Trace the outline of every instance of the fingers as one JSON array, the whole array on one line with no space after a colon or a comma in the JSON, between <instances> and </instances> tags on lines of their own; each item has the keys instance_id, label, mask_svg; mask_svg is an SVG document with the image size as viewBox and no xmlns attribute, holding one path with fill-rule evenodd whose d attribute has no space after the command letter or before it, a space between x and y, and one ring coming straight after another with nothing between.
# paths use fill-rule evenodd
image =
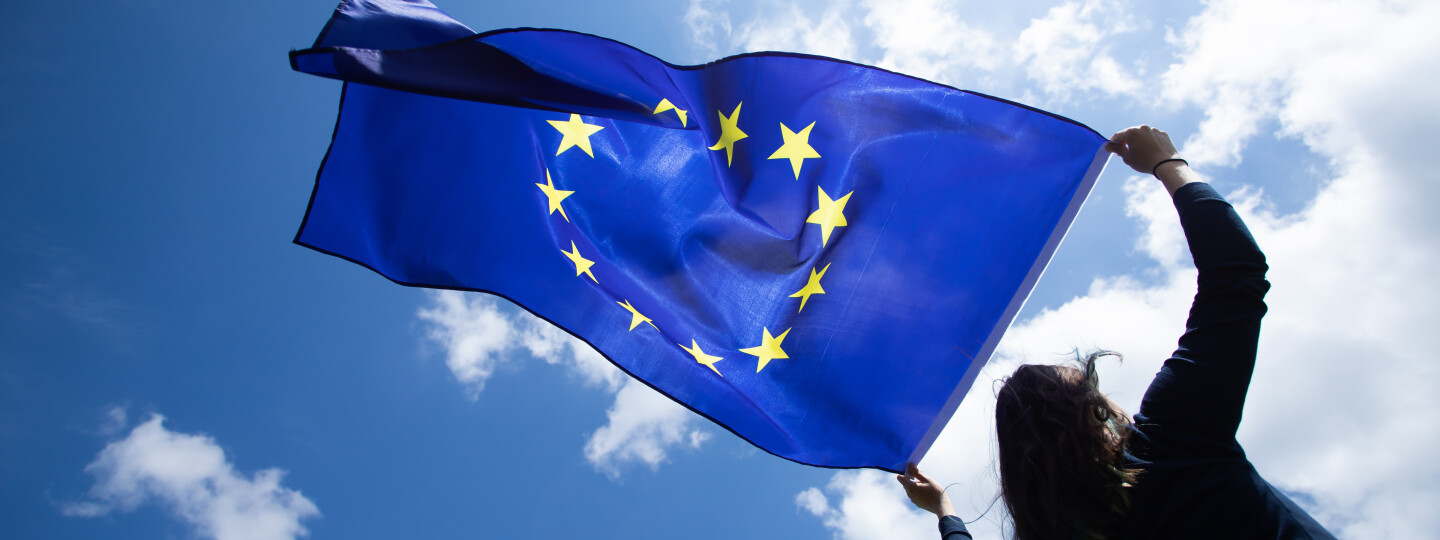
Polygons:
<instances>
[{"instance_id":1,"label":"fingers","mask_svg":"<svg viewBox=\"0 0 1440 540\"><path fill-rule=\"evenodd\" d=\"M1155 164L1165 159L1178 157L1178 153L1166 132L1143 124L1116 132L1105 145L1106 150L1119 156L1135 171L1143 173L1151 173Z\"/></svg>"},{"instance_id":2,"label":"fingers","mask_svg":"<svg viewBox=\"0 0 1440 540\"><path fill-rule=\"evenodd\" d=\"M934 484L934 481L927 476L917 468L915 472L915 477L925 484Z\"/></svg>"},{"instance_id":3,"label":"fingers","mask_svg":"<svg viewBox=\"0 0 1440 540\"><path fill-rule=\"evenodd\" d=\"M931 479L918 469L918 467L915 463L911 462L907 464L905 477L907 482L911 485L931 484L935 483Z\"/></svg>"},{"instance_id":4,"label":"fingers","mask_svg":"<svg viewBox=\"0 0 1440 540\"><path fill-rule=\"evenodd\" d=\"M897 481L901 484L903 489L909 494L916 486L915 481L911 478L904 475L897 475Z\"/></svg>"},{"instance_id":5,"label":"fingers","mask_svg":"<svg viewBox=\"0 0 1440 540\"><path fill-rule=\"evenodd\" d=\"M1123 144L1127 142L1129 137L1133 131L1138 129L1143 126L1137 126L1115 132L1109 139L1112 143Z\"/></svg>"},{"instance_id":6,"label":"fingers","mask_svg":"<svg viewBox=\"0 0 1440 540\"><path fill-rule=\"evenodd\" d=\"M917 476L918 470L913 463L907 465L906 474L899 474L896 476L897 480L907 492L907 494L911 492L923 484L920 478Z\"/></svg>"},{"instance_id":7,"label":"fingers","mask_svg":"<svg viewBox=\"0 0 1440 540\"><path fill-rule=\"evenodd\" d=\"M1104 146L1105 150L1124 158L1129 154L1130 146L1133 140L1141 130L1148 128L1148 126L1142 125L1132 127L1122 130L1116 132L1112 135Z\"/></svg>"},{"instance_id":8,"label":"fingers","mask_svg":"<svg viewBox=\"0 0 1440 540\"><path fill-rule=\"evenodd\" d=\"M913 504L920 509L930 512L938 516L953 515L955 510L941 487L919 470L917 465L912 462L907 464L906 473L901 475L897 475L897 479L901 484Z\"/></svg>"},{"instance_id":9,"label":"fingers","mask_svg":"<svg viewBox=\"0 0 1440 540\"><path fill-rule=\"evenodd\" d=\"M913 501L923 493L925 486L912 477L905 475L897 475L896 478L909 498Z\"/></svg>"},{"instance_id":10,"label":"fingers","mask_svg":"<svg viewBox=\"0 0 1440 540\"><path fill-rule=\"evenodd\" d=\"M1155 131L1157 134L1159 139L1163 142L1163 146L1169 147L1173 151L1174 147L1173 143L1169 137L1167 132L1157 129Z\"/></svg>"},{"instance_id":11,"label":"fingers","mask_svg":"<svg viewBox=\"0 0 1440 540\"><path fill-rule=\"evenodd\" d=\"M1127 142L1134 137L1141 135L1149 136L1158 133L1165 133L1163 131L1144 124L1127 128L1117 132L1110 137L1110 140L1116 142Z\"/></svg>"}]
</instances>

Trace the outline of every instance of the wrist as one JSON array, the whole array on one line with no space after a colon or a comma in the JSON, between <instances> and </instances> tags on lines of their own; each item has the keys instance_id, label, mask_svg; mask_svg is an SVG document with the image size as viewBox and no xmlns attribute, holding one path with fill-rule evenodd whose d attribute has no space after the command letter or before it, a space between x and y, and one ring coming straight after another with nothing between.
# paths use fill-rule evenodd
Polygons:
<instances>
[{"instance_id":1,"label":"wrist","mask_svg":"<svg viewBox=\"0 0 1440 540\"><path fill-rule=\"evenodd\" d=\"M1181 166L1188 166L1188 162L1182 158L1175 157L1162 160L1156 163L1152 168L1152 175L1160 179L1163 171L1167 173L1172 173Z\"/></svg>"},{"instance_id":2,"label":"wrist","mask_svg":"<svg viewBox=\"0 0 1440 540\"><path fill-rule=\"evenodd\" d=\"M1189 183L1200 181L1199 176L1191 169L1186 161L1177 158L1157 163L1153 170L1153 174L1165 187L1171 196L1182 186Z\"/></svg>"},{"instance_id":3,"label":"wrist","mask_svg":"<svg viewBox=\"0 0 1440 540\"><path fill-rule=\"evenodd\" d=\"M946 516L958 516L953 506L947 498L941 502L936 512L937 518L942 518Z\"/></svg>"}]
</instances>

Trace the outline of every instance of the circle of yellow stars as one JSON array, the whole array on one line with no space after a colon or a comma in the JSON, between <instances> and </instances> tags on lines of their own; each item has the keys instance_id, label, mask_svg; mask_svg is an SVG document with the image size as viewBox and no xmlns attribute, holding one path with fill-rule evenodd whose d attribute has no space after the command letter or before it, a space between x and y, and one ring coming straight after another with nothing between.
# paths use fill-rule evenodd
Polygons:
<instances>
[{"instance_id":1,"label":"circle of yellow stars","mask_svg":"<svg viewBox=\"0 0 1440 540\"><path fill-rule=\"evenodd\" d=\"M783 144L766 159L788 159L795 181L799 178L806 159L822 159L809 141L816 122L812 122L797 132L783 122L779 123ZM806 222L820 227L822 248L826 247L836 228L848 226L848 222L844 213L854 191L835 199L821 187L817 187L816 209L807 217ZM571 114L568 120L546 120L562 137L555 155L560 156L573 147L594 158L590 137L603 130L603 126L585 123L579 114ZM716 142L707 148L712 151L725 151L726 167L732 166L737 144L750 136L740 128L740 115L743 102L737 102L729 115L717 109L719 133ZM791 358L783 348L784 340L794 328L788 328L775 335L767 327L763 327L758 346L737 349L741 353L757 358L756 373L761 373L772 361ZM558 189L547 167L544 183L535 183L545 197L548 215L553 215L558 212L566 222L571 222L563 203L577 191ZM827 294L821 284L832 263L828 263L818 271L811 267L806 285L788 297L801 299L796 313L802 312L812 296ZM586 276L594 283L600 283L592 271L596 263L582 255L575 242L570 241L570 251L560 251L574 265L576 277ZM676 344L702 366L723 377L722 372L714 365L725 358L705 352L696 339L688 347L681 343ZM621 299L617 304L631 315L628 330L632 332L643 323L658 331L653 319L645 315L627 299ZM688 111L678 107L668 99L662 99L652 111L656 115L673 111L683 127L688 125Z\"/></svg>"}]
</instances>

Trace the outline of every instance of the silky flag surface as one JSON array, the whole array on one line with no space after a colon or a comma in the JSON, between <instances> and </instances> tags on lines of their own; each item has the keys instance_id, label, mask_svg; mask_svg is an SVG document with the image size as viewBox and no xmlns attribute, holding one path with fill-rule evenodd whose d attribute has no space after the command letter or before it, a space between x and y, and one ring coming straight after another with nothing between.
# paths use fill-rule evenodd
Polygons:
<instances>
[{"instance_id":1,"label":"silky flag surface","mask_svg":"<svg viewBox=\"0 0 1440 540\"><path fill-rule=\"evenodd\" d=\"M1103 137L1079 123L1021 105L870 67L819 57L779 53L745 54L698 66L674 66L616 41L567 31L523 29L476 34L424 1L359 0L343 2L313 47L290 54L295 70L345 81L337 126L296 242L368 267L403 285L488 292L502 296L588 342L624 371L766 451L807 465L898 470L925 453L954 411L1038 278L1104 164Z\"/></svg>"}]
</instances>

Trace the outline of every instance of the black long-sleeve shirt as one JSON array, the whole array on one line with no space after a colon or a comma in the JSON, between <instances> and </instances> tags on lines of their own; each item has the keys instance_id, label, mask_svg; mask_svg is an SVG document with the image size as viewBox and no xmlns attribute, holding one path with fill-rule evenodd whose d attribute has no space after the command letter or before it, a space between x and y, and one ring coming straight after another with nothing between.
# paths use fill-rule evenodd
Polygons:
<instances>
[{"instance_id":1,"label":"black long-sleeve shirt","mask_svg":"<svg viewBox=\"0 0 1440 540\"><path fill-rule=\"evenodd\" d=\"M1268 290L1265 257L1232 207L1207 183L1190 183L1177 190L1173 198L1198 272L1197 290L1178 349L1167 359L1144 396L1127 444L1126 460L1142 470L1132 491L1132 505L1120 537L1127 539L1225 538L1230 539L1331 539L1335 538L1292 501L1262 478L1245 456L1236 435L1255 362L1260 322L1267 309L1262 299ZM948 517L940 522L942 536L949 540L969 537L959 519Z\"/></svg>"}]
</instances>

